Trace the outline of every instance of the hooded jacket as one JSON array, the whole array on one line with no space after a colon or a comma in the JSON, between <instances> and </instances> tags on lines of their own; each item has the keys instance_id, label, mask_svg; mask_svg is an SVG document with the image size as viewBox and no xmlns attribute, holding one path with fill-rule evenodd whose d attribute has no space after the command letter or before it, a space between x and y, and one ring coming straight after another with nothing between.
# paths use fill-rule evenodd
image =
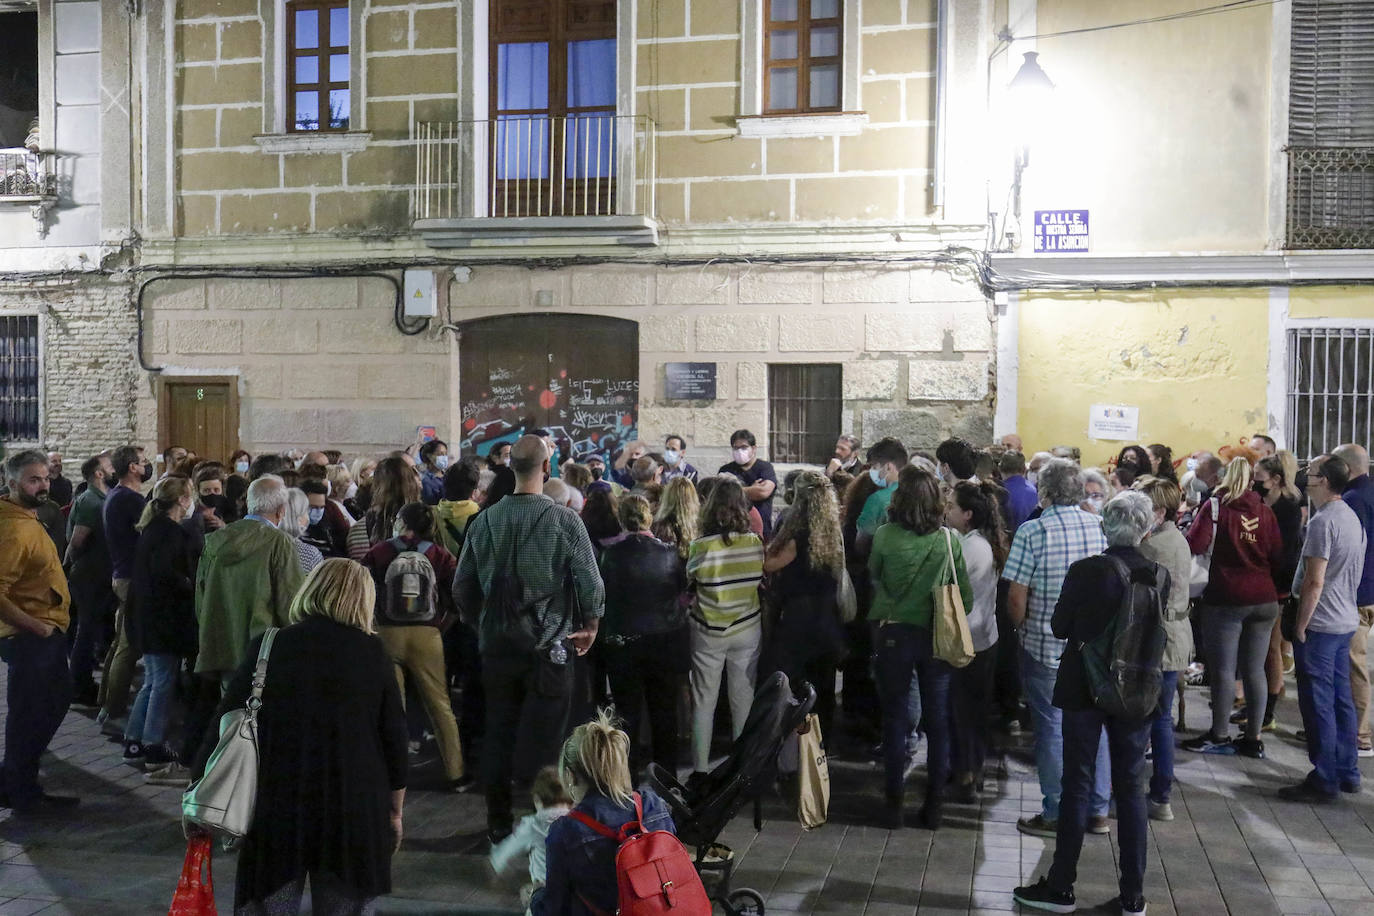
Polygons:
<instances>
[{"instance_id":1,"label":"hooded jacket","mask_svg":"<svg viewBox=\"0 0 1374 916\"><path fill-rule=\"evenodd\" d=\"M1202 597L1203 604L1217 606L1248 606L1278 602L1275 577L1284 567L1283 543L1274 513L1254 490L1248 490L1238 498L1223 502L1218 495L1219 517L1213 520L1213 503L1209 499L1200 504L1198 512L1187 534L1187 539L1192 555L1205 555L1214 538L1208 583Z\"/></svg>"},{"instance_id":2,"label":"hooded jacket","mask_svg":"<svg viewBox=\"0 0 1374 916\"><path fill-rule=\"evenodd\" d=\"M933 589L949 581L950 552L954 563L954 581L958 584L965 610L973 608L973 594L964 562L960 538L950 530L943 528L929 534L921 535L890 522L880 527L875 535L869 560L869 569L874 588L874 597L868 620L911 624L931 629L934 606Z\"/></svg>"},{"instance_id":3,"label":"hooded jacket","mask_svg":"<svg viewBox=\"0 0 1374 916\"><path fill-rule=\"evenodd\" d=\"M459 538L465 535L467 526L480 510L481 506L473 500L452 501L448 500L441 500L432 510L435 523L436 540L456 558L461 554L461 545Z\"/></svg>"},{"instance_id":4,"label":"hooded jacket","mask_svg":"<svg viewBox=\"0 0 1374 916\"><path fill-rule=\"evenodd\" d=\"M0 554L0 593L30 616L51 623L65 632L69 625L70 596L66 579L53 541L33 510L27 509L8 499L0 499ZM12 626L0 621L0 638L12 636L18 631Z\"/></svg>"},{"instance_id":5,"label":"hooded jacket","mask_svg":"<svg viewBox=\"0 0 1374 916\"><path fill-rule=\"evenodd\" d=\"M270 524L253 518L244 518L208 535L196 578L195 606L199 636L199 652L195 669L198 673L234 671L239 667L250 641L270 627L286 627L291 603L304 578L293 539Z\"/></svg>"}]
</instances>

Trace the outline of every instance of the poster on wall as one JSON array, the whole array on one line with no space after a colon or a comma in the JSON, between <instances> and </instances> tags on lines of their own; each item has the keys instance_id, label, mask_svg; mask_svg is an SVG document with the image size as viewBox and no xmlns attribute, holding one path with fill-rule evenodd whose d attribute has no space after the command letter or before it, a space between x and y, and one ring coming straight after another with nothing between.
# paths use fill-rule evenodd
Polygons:
<instances>
[{"instance_id":1,"label":"poster on wall","mask_svg":"<svg viewBox=\"0 0 1374 916\"><path fill-rule=\"evenodd\" d=\"M1135 406L1095 404L1091 406L1088 427L1088 437L1092 439L1137 442L1138 435L1139 408Z\"/></svg>"},{"instance_id":2,"label":"poster on wall","mask_svg":"<svg viewBox=\"0 0 1374 916\"><path fill-rule=\"evenodd\" d=\"M1032 236L1034 253L1085 252L1089 251L1089 210L1036 210L1034 214Z\"/></svg>"}]
</instances>

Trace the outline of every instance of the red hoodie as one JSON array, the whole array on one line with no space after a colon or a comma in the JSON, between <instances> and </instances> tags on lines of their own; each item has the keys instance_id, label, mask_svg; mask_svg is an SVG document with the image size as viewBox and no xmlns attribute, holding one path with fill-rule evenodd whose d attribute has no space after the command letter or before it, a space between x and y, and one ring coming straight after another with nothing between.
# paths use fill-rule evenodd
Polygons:
<instances>
[{"instance_id":1,"label":"red hoodie","mask_svg":"<svg viewBox=\"0 0 1374 916\"><path fill-rule=\"evenodd\" d=\"M1219 500L1219 520L1215 526L1212 516L1212 499L1202 503L1186 537L1193 555L1204 555L1212 541L1214 529L1219 533L1212 554L1208 584L1202 596L1203 604L1226 606L1245 606L1277 602L1278 596L1274 580L1275 573L1283 568L1283 545L1276 518L1258 494L1252 490L1229 502Z\"/></svg>"}]
</instances>

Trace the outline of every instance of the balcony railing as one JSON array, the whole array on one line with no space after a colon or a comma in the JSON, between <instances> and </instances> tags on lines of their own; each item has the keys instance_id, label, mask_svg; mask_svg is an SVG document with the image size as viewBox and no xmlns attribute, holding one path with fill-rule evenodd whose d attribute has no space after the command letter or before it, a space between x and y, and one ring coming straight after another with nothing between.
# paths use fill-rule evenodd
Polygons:
<instances>
[{"instance_id":1,"label":"balcony railing","mask_svg":"<svg viewBox=\"0 0 1374 916\"><path fill-rule=\"evenodd\" d=\"M422 122L415 125L418 148L414 213L416 221L497 218L565 218L636 217L652 220L655 210L656 139L653 121L646 117L583 112L560 117L518 115L478 121Z\"/></svg>"},{"instance_id":2,"label":"balcony railing","mask_svg":"<svg viewBox=\"0 0 1374 916\"><path fill-rule=\"evenodd\" d=\"M26 149L0 149L0 200L29 203L34 203L46 198L55 198L57 194L57 177L55 169L55 154L51 152L32 152Z\"/></svg>"},{"instance_id":3,"label":"balcony railing","mask_svg":"<svg viewBox=\"0 0 1374 916\"><path fill-rule=\"evenodd\" d=\"M1303 147L1291 146L1287 148L1289 166L1286 247L1290 249L1374 249L1374 147Z\"/></svg>"}]
</instances>

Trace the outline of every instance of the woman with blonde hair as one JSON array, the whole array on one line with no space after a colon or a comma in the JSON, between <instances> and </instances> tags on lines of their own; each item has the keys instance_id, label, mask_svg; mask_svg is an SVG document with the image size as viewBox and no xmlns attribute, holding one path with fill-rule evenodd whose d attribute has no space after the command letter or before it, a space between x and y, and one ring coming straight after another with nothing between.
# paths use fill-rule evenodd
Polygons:
<instances>
[{"instance_id":1,"label":"woman with blonde hair","mask_svg":"<svg viewBox=\"0 0 1374 916\"><path fill-rule=\"evenodd\" d=\"M619 844L579 819L579 815L615 831L638 818L643 832L676 831L666 804L649 788L634 791L628 760L630 739L603 709L595 719L577 727L561 748L558 763L560 776L575 804L572 813L554 822L546 839L546 883L530 900L532 916L575 916L592 912L613 913L618 906L618 887L615 860Z\"/></svg>"},{"instance_id":2,"label":"woman with blonde hair","mask_svg":"<svg viewBox=\"0 0 1374 916\"><path fill-rule=\"evenodd\" d=\"M1212 706L1211 729L1181 745L1190 752L1264 757L1260 716L1250 716L1245 725L1245 736L1232 743L1227 722L1233 707L1238 667L1248 710L1264 709L1267 696L1265 665L1272 629L1280 611L1275 578L1284 563L1283 544L1275 514L1252 488L1252 466L1245 457L1235 457L1227 464L1224 476L1211 498L1201 504L1186 537L1192 556L1210 554L1209 579L1201 598L1201 625L1209 672Z\"/></svg>"},{"instance_id":3,"label":"woman with blonde hair","mask_svg":"<svg viewBox=\"0 0 1374 916\"><path fill-rule=\"evenodd\" d=\"M259 757L256 817L239 853L234 907L239 914L297 913L308 876L315 913L368 913L375 898L391 891L390 861L401 840L407 764L407 731L391 662L374 631L374 587L368 571L349 559L331 558L309 573L291 605L289 626L277 632L272 644L257 718ZM220 705L219 717L248 702L262 635L251 644ZM212 730L202 747L194 777L200 778L219 737Z\"/></svg>"},{"instance_id":4,"label":"woman with blonde hair","mask_svg":"<svg viewBox=\"0 0 1374 916\"><path fill-rule=\"evenodd\" d=\"M194 489L190 478L171 474L157 483L135 528L140 532L135 553L126 630L135 658L143 655L145 678L131 709L124 735L123 762L141 768L146 764L162 767L177 759L164 742L171 713L177 675L182 659L197 654L197 627L194 604L193 536L180 524L194 507Z\"/></svg>"},{"instance_id":5,"label":"woman with blonde hair","mask_svg":"<svg viewBox=\"0 0 1374 916\"><path fill-rule=\"evenodd\" d=\"M771 576L771 587L781 606L781 616L767 653L772 661L764 670L783 670L795 690L804 682L810 682L816 690L816 711L820 717L822 737L832 734L835 693L835 670L846 653L846 638L837 603L837 585L846 560L837 500L832 483L818 471L802 471L794 481L794 496L784 521L768 548L762 568Z\"/></svg>"},{"instance_id":6,"label":"woman with blonde hair","mask_svg":"<svg viewBox=\"0 0 1374 916\"><path fill-rule=\"evenodd\" d=\"M678 476L671 479L664 485L651 529L654 536L663 542L674 546L685 561L691 542L697 537L700 502L695 484L685 476Z\"/></svg>"},{"instance_id":7,"label":"woman with blonde hair","mask_svg":"<svg viewBox=\"0 0 1374 916\"><path fill-rule=\"evenodd\" d=\"M1276 518L1283 549L1283 563L1275 572L1275 583L1281 603L1289 595L1302 550L1302 511L1300 495L1295 483L1297 462L1290 452L1283 451L1275 455L1263 458L1256 464L1253 474L1255 488ZM1284 690L1284 659L1283 642L1278 619L1272 629L1265 665L1268 694L1261 731L1275 729L1275 710ZM1250 713L1246 710L1233 716L1233 721L1242 722Z\"/></svg>"}]
</instances>

